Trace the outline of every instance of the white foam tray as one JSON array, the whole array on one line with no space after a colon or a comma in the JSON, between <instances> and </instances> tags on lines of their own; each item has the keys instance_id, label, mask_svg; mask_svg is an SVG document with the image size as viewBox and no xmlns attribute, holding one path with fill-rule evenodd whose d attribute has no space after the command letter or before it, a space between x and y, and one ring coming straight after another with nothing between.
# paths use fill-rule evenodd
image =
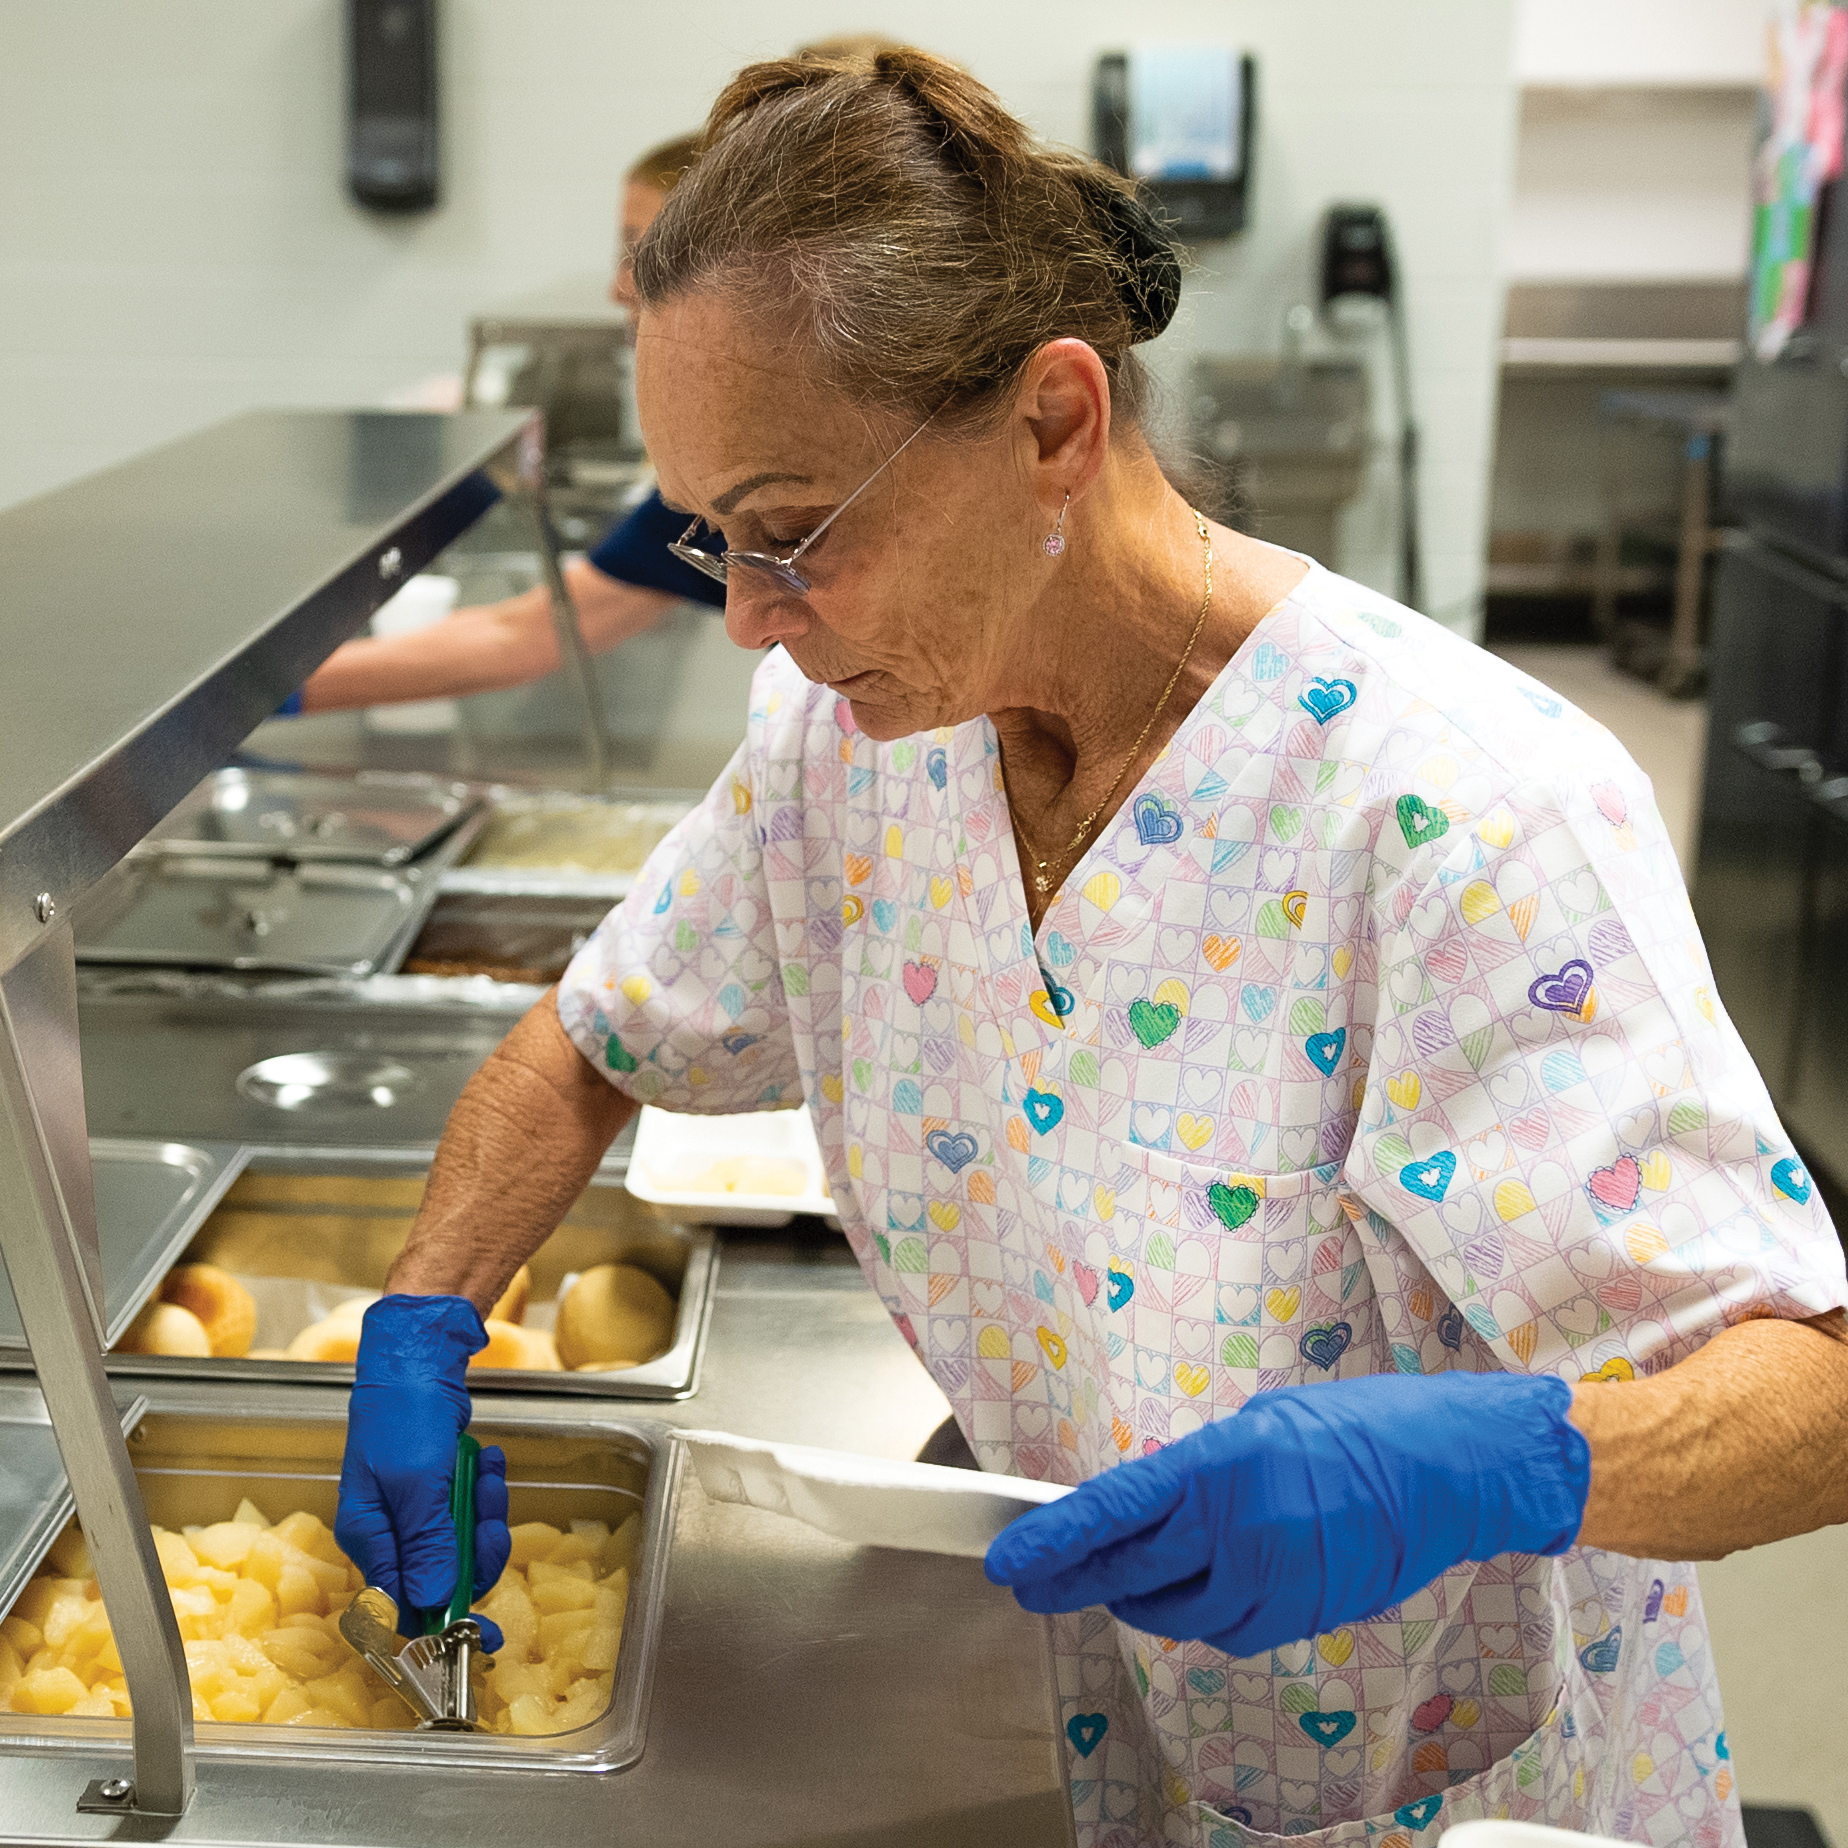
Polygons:
<instances>
[{"instance_id":1,"label":"white foam tray","mask_svg":"<svg viewBox=\"0 0 1848 1848\"><path fill-rule=\"evenodd\" d=\"M826 1186L825 1173L811 1120L806 1108L730 1115L692 1115L642 1108L626 1178L627 1190L646 1203L674 1210L675 1216L701 1223L771 1228L785 1225L798 1214L818 1214L838 1228L838 1212ZM673 1184L674 1173L690 1164L712 1162L740 1154L800 1160L807 1168L808 1182L802 1193L793 1195L695 1191Z\"/></svg>"}]
</instances>

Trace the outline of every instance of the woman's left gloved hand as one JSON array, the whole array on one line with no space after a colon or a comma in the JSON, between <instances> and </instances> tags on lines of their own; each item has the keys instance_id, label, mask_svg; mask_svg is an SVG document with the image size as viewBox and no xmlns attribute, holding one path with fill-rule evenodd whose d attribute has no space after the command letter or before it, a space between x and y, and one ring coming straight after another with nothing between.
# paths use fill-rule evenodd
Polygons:
<instances>
[{"instance_id":1,"label":"woman's left gloved hand","mask_svg":"<svg viewBox=\"0 0 1848 1848\"><path fill-rule=\"evenodd\" d=\"M1031 1611L1069 1611L1100 1604L1139 1630L1177 1639L1202 1639L1233 1656L1247 1656L1375 1615L1460 1563L1515 1552L1548 1555L1566 1551L1580 1530L1590 1479L1590 1446L1568 1419L1572 1389L1559 1378L1451 1373L1430 1377L1377 1376L1259 1393L1238 1412L1141 1459L1125 1463L1011 1522L988 1550L985 1570Z\"/></svg>"}]
</instances>

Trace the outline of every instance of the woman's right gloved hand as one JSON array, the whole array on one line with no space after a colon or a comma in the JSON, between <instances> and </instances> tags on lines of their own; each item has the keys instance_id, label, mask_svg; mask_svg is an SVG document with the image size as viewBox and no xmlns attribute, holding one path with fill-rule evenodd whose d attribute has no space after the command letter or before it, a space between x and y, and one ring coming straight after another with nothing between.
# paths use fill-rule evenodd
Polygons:
<instances>
[{"instance_id":1,"label":"woman's right gloved hand","mask_svg":"<svg viewBox=\"0 0 1848 1848\"><path fill-rule=\"evenodd\" d=\"M363 1319L334 1531L337 1542L372 1584L392 1596L399 1609L399 1631L408 1636L423 1633L422 1613L448 1603L458 1575L458 1555L449 1504L458 1442L472 1412L465 1377L470 1356L487 1345L486 1332L474 1304L459 1296L389 1295L369 1306ZM474 1597L480 1598L504 1572L510 1552L504 1452L484 1446L479 1459ZM498 1626L479 1618L489 1653L502 1646Z\"/></svg>"}]
</instances>

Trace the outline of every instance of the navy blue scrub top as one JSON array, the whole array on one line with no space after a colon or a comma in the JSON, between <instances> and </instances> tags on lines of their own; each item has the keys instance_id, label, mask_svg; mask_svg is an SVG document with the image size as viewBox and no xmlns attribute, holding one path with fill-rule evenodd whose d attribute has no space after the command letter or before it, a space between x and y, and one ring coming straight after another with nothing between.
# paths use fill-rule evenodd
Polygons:
<instances>
[{"instance_id":1,"label":"navy blue scrub top","mask_svg":"<svg viewBox=\"0 0 1848 1848\"><path fill-rule=\"evenodd\" d=\"M617 581L659 591L714 608L724 608L726 586L679 560L666 549L688 527L686 517L668 508L656 490L608 533L587 558L595 568ZM302 711L299 689L279 708L277 716L296 716Z\"/></svg>"},{"instance_id":2,"label":"navy blue scrub top","mask_svg":"<svg viewBox=\"0 0 1848 1848\"><path fill-rule=\"evenodd\" d=\"M588 556L588 563L614 580L663 592L710 607L723 608L726 586L673 556L666 548L685 531L689 523L686 516L667 508L657 490L618 523Z\"/></svg>"}]
</instances>

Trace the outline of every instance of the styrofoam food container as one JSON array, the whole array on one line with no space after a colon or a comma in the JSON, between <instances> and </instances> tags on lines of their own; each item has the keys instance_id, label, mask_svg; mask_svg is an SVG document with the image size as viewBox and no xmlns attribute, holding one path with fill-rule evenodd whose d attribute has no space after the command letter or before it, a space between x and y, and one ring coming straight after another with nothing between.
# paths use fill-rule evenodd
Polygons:
<instances>
[{"instance_id":1,"label":"styrofoam food container","mask_svg":"<svg viewBox=\"0 0 1848 1848\"><path fill-rule=\"evenodd\" d=\"M625 1183L632 1194L650 1205L673 1209L675 1216L703 1223L763 1227L785 1226L796 1214L817 1214L839 1227L838 1211L827 1190L824 1167L807 1108L727 1115L681 1114L643 1107ZM715 1163L738 1156L800 1161L808 1179L798 1194L703 1191L690 1184Z\"/></svg>"},{"instance_id":2,"label":"styrofoam food container","mask_svg":"<svg viewBox=\"0 0 1848 1848\"><path fill-rule=\"evenodd\" d=\"M1529 1822L1492 1819L1480 1819L1462 1823L1445 1830L1439 1839L1439 1848L1626 1848L1623 1844L1611 1838L1564 1830Z\"/></svg>"}]
</instances>

